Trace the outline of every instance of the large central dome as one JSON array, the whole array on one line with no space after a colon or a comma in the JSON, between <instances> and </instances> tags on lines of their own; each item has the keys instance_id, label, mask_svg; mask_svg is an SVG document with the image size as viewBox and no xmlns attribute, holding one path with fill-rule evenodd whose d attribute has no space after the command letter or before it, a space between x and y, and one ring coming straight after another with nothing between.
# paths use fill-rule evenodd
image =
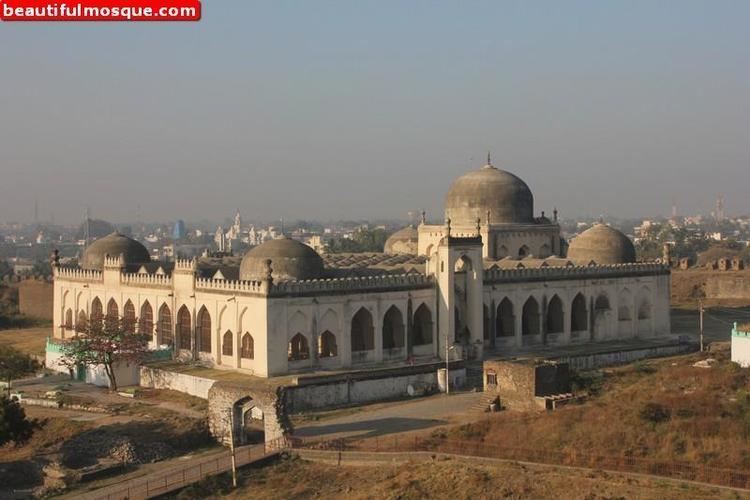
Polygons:
<instances>
[{"instance_id":1,"label":"large central dome","mask_svg":"<svg viewBox=\"0 0 750 500\"><path fill-rule=\"evenodd\" d=\"M291 280L302 280L319 278L323 275L324 267L323 261L319 254L310 247L296 240L285 237L268 241L252 249L246 253L241 262L240 273L240 280L260 280L264 278L266 273L266 261L270 259L274 279L282 281Z\"/></svg>"},{"instance_id":2,"label":"large central dome","mask_svg":"<svg viewBox=\"0 0 750 500\"><path fill-rule=\"evenodd\" d=\"M512 173L498 169L488 163L484 167L470 172L458 178L452 185L446 197L445 209L446 217L451 219L452 224L459 225L476 224L476 219L480 218L484 223L489 210L491 223L533 223L533 195L525 182Z\"/></svg>"}]
</instances>

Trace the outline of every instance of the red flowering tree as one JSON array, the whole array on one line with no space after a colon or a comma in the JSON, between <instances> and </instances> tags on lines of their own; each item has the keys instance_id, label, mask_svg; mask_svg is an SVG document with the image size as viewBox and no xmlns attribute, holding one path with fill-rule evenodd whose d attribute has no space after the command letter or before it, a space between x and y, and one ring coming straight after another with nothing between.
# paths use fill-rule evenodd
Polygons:
<instances>
[{"instance_id":1,"label":"red flowering tree","mask_svg":"<svg viewBox=\"0 0 750 500\"><path fill-rule=\"evenodd\" d=\"M115 369L117 364L122 362L138 364L148 355L148 346L149 336L133 332L128 322L118 318L108 317L101 319L93 319L77 332L77 337L66 344L63 351L62 364L72 368L79 366L103 366L109 381L109 391L117 391L117 383Z\"/></svg>"}]
</instances>

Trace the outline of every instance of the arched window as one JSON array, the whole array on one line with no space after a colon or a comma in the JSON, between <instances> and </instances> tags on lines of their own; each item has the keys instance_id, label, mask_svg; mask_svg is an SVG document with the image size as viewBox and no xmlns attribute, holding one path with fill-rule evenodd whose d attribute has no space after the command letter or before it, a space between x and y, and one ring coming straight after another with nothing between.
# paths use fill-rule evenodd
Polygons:
<instances>
[{"instance_id":1,"label":"arched window","mask_svg":"<svg viewBox=\"0 0 750 500\"><path fill-rule=\"evenodd\" d=\"M472 266L472 262L466 255L462 255L456 262L454 269L455 272L460 272L471 271L473 267Z\"/></svg>"},{"instance_id":2,"label":"arched window","mask_svg":"<svg viewBox=\"0 0 750 500\"><path fill-rule=\"evenodd\" d=\"M528 246L524 245L519 248L518 255L519 258L524 258L528 256L530 252Z\"/></svg>"},{"instance_id":3,"label":"arched window","mask_svg":"<svg viewBox=\"0 0 750 500\"><path fill-rule=\"evenodd\" d=\"M352 319L351 324L351 347L352 351L365 351L374 349L374 332L372 316L368 310L362 307L357 312Z\"/></svg>"},{"instance_id":4,"label":"arched window","mask_svg":"<svg viewBox=\"0 0 750 500\"><path fill-rule=\"evenodd\" d=\"M172 316L169 307L165 304L163 304L159 311L159 319L157 327L157 332L158 336L161 340L161 344L169 345L173 345L174 339L172 325Z\"/></svg>"},{"instance_id":5,"label":"arched window","mask_svg":"<svg viewBox=\"0 0 750 500\"><path fill-rule=\"evenodd\" d=\"M204 305L200 310L198 316L197 323L198 333L197 331L198 343L198 348L200 352L211 353L211 317Z\"/></svg>"},{"instance_id":6,"label":"arched window","mask_svg":"<svg viewBox=\"0 0 750 500\"><path fill-rule=\"evenodd\" d=\"M85 331L87 327L87 322L88 324L86 313L84 310L80 310L82 311L79 311L77 320L76 329L78 331Z\"/></svg>"},{"instance_id":7,"label":"arched window","mask_svg":"<svg viewBox=\"0 0 750 500\"><path fill-rule=\"evenodd\" d=\"M588 327L586 303L585 297L579 292L574 299L572 304L571 319L571 331L585 331Z\"/></svg>"},{"instance_id":8,"label":"arched window","mask_svg":"<svg viewBox=\"0 0 750 500\"><path fill-rule=\"evenodd\" d=\"M496 325L496 336L501 337L513 337L515 334L515 321L512 302L506 297L500 303L497 308Z\"/></svg>"},{"instance_id":9,"label":"arched window","mask_svg":"<svg viewBox=\"0 0 750 500\"><path fill-rule=\"evenodd\" d=\"M179 349L191 350L192 346L191 337L191 315L186 306L182 306L178 312L177 323L177 340Z\"/></svg>"},{"instance_id":10,"label":"arched window","mask_svg":"<svg viewBox=\"0 0 750 500\"><path fill-rule=\"evenodd\" d=\"M304 360L309 359L310 355L308 342L305 336L300 333L293 336L288 345L288 360L291 361Z\"/></svg>"},{"instance_id":11,"label":"arched window","mask_svg":"<svg viewBox=\"0 0 750 500\"><path fill-rule=\"evenodd\" d=\"M248 359L254 359L254 339L250 333L245 333L242 338L241 345L241 358Z\"/></svg>"},{"instance_id":12,"label":"arched window","mask_svg":"<svg viewBox=\"0 0 750 500\"><path fill-rule=\"evenodd\" d=\"M412 337L412 345L416 346L432 344L433 329L433 325L430 308L426 304L422 303L417 309L414 314L413 320Z\"/></svg>"},{"instance_id":13,"label":"arched window","mask_svg":"<svg viewBox=\"0 0 750 500\"><path fill-rule=\"evenodd\" d=\"M505 245L501 245L498 249L497 254L497 258L500 259L507 257L508 257L509 253L508 249Z\"/></svg>"},{"instance_id":14,"label":"arched window","mask_svg":"<svg viewBox=\"0 0 750 500\"><path fill-rule=\"evenodd\" d=\"M563 305L561 300L557 295L553 296L548 305L547 314L547 333L560 333L564 331L564 320Z\"/></svg>"},{"instance_id":15,"label":"arched window","mask_svg":"<svg viewBox=\"0 0 750 500\"><path fill-rule=\"evenodd\" d=\"M100 323L103 319L103 306L99 298L95 297L92 302L91 307L91 315L90 313L91 322L96 324Z\"/></svg>"},{"instance_id":16,"label":"arched window","mask_svg":"<svg viewBox=\"0 0 750 500\"><path fill-rule=\"evenodd\" d=\"M135 310L133 303L128 299L124 306L123 311L123 322L122 326L124 331L129 333L133 333L135 328L136 317Z\"/></svg>"},{"instance_id":17,"label":"arched window","mask_svg":"<svg viewBox=\"0 0 750 500\"><path fill-rule=\"evenodd\" d=\"M119 318L119 308L115 300L113 298L109 300L107 307L106 320L110 322L116 322Z\"/></svg>"},{"instance_id":18,"label":"arched window","mask_svg":"<svg viewBox=\"0 0 750 500\"><path fill-rule=\"evenodd\" d=\"M233 334L231 331L227 331L223 336L222 341L222 354L225 356L233 356Z\"/></svg>"},{"instance_id":19,"label":"arched window","mask_svg":"<svg viewBox=\"0 0 750 500\"><path fill-rule=\"evenodd\" d=\"M640 320L649 319L651 316L651 306L648 300L644 298L641 302L638 309L638 319Z\"/></svg>"},{"instance_id":20,"label":"arched window","mask_svg":"<svg viewBox=\"0 0 750 500\"><path fill-rule=\"evenodd\" d=\"M546 258L550 256L552 252L550 247L548 244L544 244L540 246L539 251L538 257L541 258Z\"/></svg>"},{"instance_id":21,"label":"arched window","mask_svg":"<svg viewBox=\"0 0 750 500\"><path fill-rule=\"evenodd\" d=\"M319 342L319 347L318 352L320 358L336 357L338 353L337 351L336 336L327 330L320 335Z\"/></svg>"},{"instance_id":22,"label":"arched window","mask_svg":"<svg viewBox=\"0 0 750 500\"><path fill-rule=\"evenodd\" d=\"M140 318L139 323L139 333L145 335L152 336L154 331L153 324L153 311L151 306L149 302L145 301L141 308Z\"/></svg>"},{"instance_id":23,"label":"arched window","mask_svg":"<svg viewBox=\"0 0 750 500\"><path fill-rule=\"evenodd\" d=\"M604 294L600 294L597 298L595 302L595 309L597 312L601 311L605 311L610 309L610 305L608 297Z\"/></svg>"},{"instance_id":24,"label":"arched window","mask_svg":"<svg viewBox=\"0 0 750 500\"><path fill-rule=\"evenodd\" d=\"M66 312L65 317L64 328L70 330L74 329L73 328L73 313L72 309L68 308Z\"/></svg>"},{"instance_id":25,"label":"arched window","mask_svg":"<svg viewBox=\"0 0 750 500\"><path fill-rule=\"evenodd\" d=\"M384 317L382 330L383 342L383 349L389 349L400 348L404 346L404 325L402 313L396 306L391 306L387 311Z\"/></svg>"},{"instance_id":26,"label":"arched window","mask_svg":"<svg viewBox=\"0 0 750 500\"><path fill-rule=\"evenodd\" d=\"M523 306L522 327L522 335L537 335L540 333L539 316L539 307L538 303L534 297L530 297Z\"/></svg>"}]
</instances>

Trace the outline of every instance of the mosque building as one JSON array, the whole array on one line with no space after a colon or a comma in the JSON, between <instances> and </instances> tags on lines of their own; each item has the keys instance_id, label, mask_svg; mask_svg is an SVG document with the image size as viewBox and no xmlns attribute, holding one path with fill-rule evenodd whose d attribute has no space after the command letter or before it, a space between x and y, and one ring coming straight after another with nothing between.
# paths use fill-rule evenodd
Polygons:
<instances>
[{"instance_id":1,"label":"mosque building","mask_svg":"<svg viewBox=\"0 0 750 500\"><path fill-rule=\"evenodd\" d=\"M218 268L200 260L153 261L143 244L115 232L90 244L77 267L54 266L54 337L61 339L73 337L77 327L108 316L123 318L123 324L150 336L153 348L172 348L175 358L266 377L306 371L355 369L434 361L440 359L475 359L542 346L582 344L618 339L647 338L669 334L670 268L658 262L636 262L634 246L625 235L601 222L577 237L568 245L561 236L556 210L552 219L534 213L534 196L525 182L511 173L488 164L456 179L445 200L445 225L428 225L423 214L421 223L396 232L387 240L383 253L318 255L310 246L286 237L266 241L246 252L239 266Z\"/></svg>"}]
</instances>

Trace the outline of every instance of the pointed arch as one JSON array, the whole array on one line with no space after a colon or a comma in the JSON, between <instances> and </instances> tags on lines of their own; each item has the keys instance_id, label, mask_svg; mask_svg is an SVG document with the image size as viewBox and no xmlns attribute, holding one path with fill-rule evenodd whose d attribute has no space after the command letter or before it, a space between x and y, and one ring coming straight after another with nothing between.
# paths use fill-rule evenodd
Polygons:
<instances>
[{"instance_id":1,"label":"pointed arch","mask_svg":"<svg viewBox=\"0 0 750 500\"><path fill-rule=\"evenodd\" d=\"M72 330L74 326L73 323L73 312L71 308L68 308L65 314L64 327L64 328L68 330Z\"/></svg>"},{"instance_id":2,"label":"pointed arch","mask_svg":"<svg viewBox=\"0 0 750 500\"><path fill-rule=\"evenodd\" d=\"M523 307L522 316L522 335L536 335L540 334L539 305L536 299L532 296L528 298Z\"/></svg>"},{"instance_id":3,"label":"pointed arch","mask_svg":"<svg viewBox=\"0 0 750 500\"><path fill-rule=\"evenodd\" d=\"M222 355L227 356L233 356L233 334L231 330L227 330L224 334L222 338Z\"/></svg>"},{"instance_id":4,"label":"pointed arch","mask_svg":"<svg viewBox=\"0 0 750 500\"><path fill-rule=\"evenodd\" d=\"M192 348L191 314L186 305L184 305L178 310L177 321L177 341L179 349L187 350L191 350Z\"/></svg>"},{"instance_id":5,"label":"pointed arch","mask_svg":"<svg viewBox=\"0 0 750 500\"><path fill-rule=\"evenodd\" d=\"M580 331L584 331L588 329L588 322L586 300L583 294L579 292L573 300L571 310L571 331L575 332Z\"/></svg>"},{"instance_id":6,"label":"pointed arch","mask_svg":"<svg viewBox=\"0 0 750 500\"><path fill-rule=\"evenodd\" d=\"M519 248L518 253L518 258L524 258L530 255L530 250L528 246L527 245L523 245Z\"/></svg>"},{"instance_id":7,"label":"pointed arch","mask_svg":"<svg viewBox=\"0 0 750 500\"><path fill-rule=\"evenodd\" d=\"M136 317L135 308L131 300L128 299L125 304L123 308L123 324L122 322L123 331L133 333L135 330Z\"/></svg>"},{"instance_id":8,"label":"pointed arch","mask_svg":"<svg viewBox=\"0 0 750 500\"><path fill-rule=\"evenodd\" d=\"M540 246L537 257L543 259L549 257L552 253L550 245L549 245L545 243Z\"/></svg>"},{"instance_id":9,"label":"pointed arch","mask_svg":"<svg viewBox=\"0 0 750 500\"><path fill-rule=\"evenodd\" d=\"M433 344L433 324L431 311L425 303L422 303L414 313L413 319L412 336L412 345L416 346L425 345Z\"/></svg>"},{"instance_id":10,"label":"pointed arch","mask_svg":"<svg viewBox=\"0 0 750 500\"><path fill-rule=\"evenodd\" d=\"M500 302L497 308L496 323L496 337L513 337L515 334L515 320L512 302L506 297Z\"/></svg>"},{"instance_id":11,"label":"pointed arch","mask_svg":"<svg viewBox=\"0 0 750 500\"><path fill-rule=\"evenodd\" d=\"M560 299L558 295L554 295L548 304L547 313L547 333L562 333L564 330L564 313L562 300Z\"/></svg>"},{"instance_id":12,"label":"pointed arch","mask_svg":"<svg viewBox=\"0 0 750 500\"><path fill-rule=\"evenodd\" d=\"M76 326L76 330L78 331L82 331L86 330L88 322L87 318L86 313L84 310L80 310L78 314Z\"/></svg>"},{"instance_id":13,"label":"pointed arch","mask_svg":"<svg viewBox=\"0 0 750 500\"><path fill-rule=\"evenodd\" d=\"M373 319L371 314L365 307L361 307L352 318L351 323L351 348L353 352L358 351L366 351L374 349L374 334Z\"/></svg>"},{"instance_id":14,"label":"pointed arch","mask_svg":"<svg viewBox=\"0 0 750 500\"><path fill-rule=\"evenodd\" d=\"M318 353L320 358L336 357L338 353L336 338L334 334L327 330L321 334L319 338L319 342Z\"/></svg>"},{"instance_id":15,"label":"pointed arch","mask_svg":"<svg viewBox=\"0 0 750 500\"><path fill-rule=\"evenodd\" d=\"M119 319L119 308L117 303L113 297L108 302L106 316L106 320L111 321L115 321Z\"/></svg>"},{"instance_id":16,"label":"pointed arch","mask_svg":"<svg viewBox=\"0 0 750 500\"><path fill-rule=\"evenodd\" d=\"M597 312L609 310L611 309L609 299L606 293L602 293L597 296L595 301L595 305L594 307Z\"/></svg>"},{"instance_id":17,"label":"pointed arch","mask_svg":"<svg viewBox=\"0 0 750 500\"><path fill-rule=\"evenodd\" d=\"M172 320L172 314L169 307L165 302L159 310L159 318L157 328L157 334L162 345L174 345L174 340Z\"/></svg>"},{"instance_id":18,"label":"pointed arch","mask_svg":"<svg viewBox=\"0 0 750 500\"><path fill-rule=\"evenodd\" d=\"M470 258L466 255L462 255L456 262L454 267L454 271L457 272L471 271L473 268L473 264Z\"/></svg>"},{"instance_id":19,"label":"pointed arch","mask_svg":"<svg viewBox=\"0 0 750 500\"><path fill-rule=\"evenodd\" d=\"M248 331L243 336L241 340L241 358L253 360L254 358L254 340L252 336Z\"/></svg>"},{"instance_id":20,"label":"pointed arch","mask_svg":"<svg viewBox=\"0 0 750 500\"><path fill-rule=\"evenodd\" d=\"M509 252L508 248L504 245L500 245L497 252L497 258L500 259L504 258L509 256Z\"/></svg>"},{"instance_id":21,"label":"pointed arch","mask_svg":"<svg viewBox=\"0 0 750 500\"><path fill-rule=\"evenodd\" d=\"M621 291L619 296L618 305L618 321L631 321L632 319L631 304L632 306L632 295L630 291L626 288Z\"/></svg>"},{"instance_id":22,"label":"pointed arch","mask_svg":"<svg viewBox=\"0 0 750 500\"><path fill-rule=\"evenodd\" d=\"M404 346L404 338L405 332L403 316L399 308L393 305L386 312L383 319L382 334L383 349L389 349L400 348Z\"/></svg>"},{"instance_id":23,"label":"pointed arch","mask_svg":"<svg viewBox=\"0 0 750 500\"><path fill-rule=\"evenodd\" d=\"M301 333L296 333L288 343L288 360L291 361L307 360L310 356L309 345L307 338Z\"/></svg>"},{"instance_id":24,"label":"pointed arch","mask_svg":"<svg viewBox=\"0 0 750 500\"><path fill-rule=\"evenodd\" d=\"M90 318L92 323L100 323L103 319L103 306L101 301L98 297L94 297L92 301L91 306Z\"/></svg>"},{"instance_id":25,"label":"pointed arch","mask_svg":"<svg viewBox=\"0 0 750 500\"><path fill-rule=\"evenodd\" d=\"M148 300L145 300L141 307L139 322L139 333L144 335L153 336L154 330L153 319L153 310Z\"/></svg>"},{"instance_id":26,"label":"pointed arch","mask_svg":"<svg viewBox=\"0 0 750 500\"><path fill-rule=\"evenodd\" d=\"M638 320L646 320L651 318L651 305L650 300L646 297L642 297L640 302L638 306Z\"/></svg>"},{"instance_id":27,"label":"pointed arch","mask_svg":"<svg viewBox=\"0 0 750 500\"><path fill-rule=\"evenodd\" d=\"M211 353L212 348L211 343L212 338L211 331L212 323L210 314L206 307L203 305L199 311L196 323L198 344L198 351L205 353Z\"/></svg>"}]
</instances>

